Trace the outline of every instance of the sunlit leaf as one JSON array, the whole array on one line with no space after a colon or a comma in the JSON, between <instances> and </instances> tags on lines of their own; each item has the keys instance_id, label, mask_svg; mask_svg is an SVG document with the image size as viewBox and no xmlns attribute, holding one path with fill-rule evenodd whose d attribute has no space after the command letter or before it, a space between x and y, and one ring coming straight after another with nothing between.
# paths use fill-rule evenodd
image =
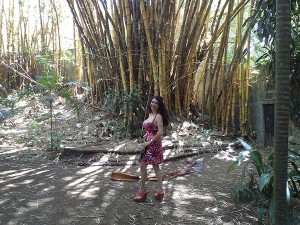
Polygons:
<instances>
[{"instance_id":1,"label":"sunlit leaf","mask_svg":"<svg viewBox=\"0 0 300 225\"><path fill-rule=\"evenodd\" d=\"M238 165L238 161L236 161L232 163L227 172L228 173L235 169Z\"/></svg>"},{"instance_id":2,"label":"sunlit leaf","mask_svg":"<svg viewBox=\"0 0 300 225\"><path fill-rule=\"evenodd\" d=\"M244 148L249 151L253 150L253 149L250 145L240 138L238 138L238 139Z\"/></svg>"},{"instance_id":3,"label":"sunlit leaf","mask_svg":"<svg viewBox=\"0 0 300 225\"><path fill-rule=\"evenodd\" d=\"M241 151L238 156L237 163L238 161L238 166L247 158L249 157L249 153L251 153L247 150L243 151Z\"/></svg>"},{"instance_id":4,"label":"sunlit leaf","mask_svg":"<svg viewBox=\"0 0 300 225\"><path fill-rule=\"evenodd\" d=\"M287 181L286 188L286 200L288 205L290 205L291 201L291 197L288 183Z\"/></svg>"},{"instance_id":5,"label":"sunlit leaf","mask_svg":"<svg viewBox=\"0 0 300 225\"><path fill-rule=\"evenodd\" d=\"M300 154L296 151L292 149L289 149L288 156L292 158L295 158L300 159Z\"/></svg>"}]
</instances>

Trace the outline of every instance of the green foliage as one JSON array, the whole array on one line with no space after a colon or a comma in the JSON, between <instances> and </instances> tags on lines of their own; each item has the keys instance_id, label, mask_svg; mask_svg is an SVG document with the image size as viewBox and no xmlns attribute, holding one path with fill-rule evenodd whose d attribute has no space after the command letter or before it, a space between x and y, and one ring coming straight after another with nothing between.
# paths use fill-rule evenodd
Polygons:
<instances>
[{"instance_id":1,"label":"green foliage","mask_svg":"<svg viewBox=\"0 0 300 225\"><path fill-rule=\"evenodd\" d=\"M52 144L51 148L57 150L61 149L62 145L61 143L62 143L61 141L63 137L61 133L59 132L52 131L50 132L51 142L51 146Z\"/></svg>"},{"instance_id":2,"label":"green foliage","mask_svg":"<svg viewBox=\"0 0 300 225\"><path fill-rule=\"evenodd\" d=\"M275 5L273 0L258 0L256 5L253 9L253 14L252 18L255 22L256 23L256 27L254 31L261 42L264 42L265 46L273 42L274 41L275 33L275 29L276 23L275 25L276 17L276 5Z\"/></svg>"},{"instance_id":3,"label":"green foliage","mask_svg":"<svg viewBox=\"0 0 300 225\"><path fill-rule=\"evenodd\" d=\"M129 128L116 122L110 122L107 127L107 132L112 135L119 134L119 138L124 139L131 138L132 136L132 134L131 134L129 129L127 129Z\"/></svg>"},{"instance_id":4,"label":"green foliage","mask_svg":"<svg viewBox=\"0 0 300 225\"><path fill-rule=\"evenodd\" d=\"M39 126L38 122L34 120L30 122L30 128L34 130L38 128Z\"/></svg>"},{"instance_id":5,"label":"green foliage","mask_svg":"<svg viewBox=\"0 0 300 225\"><path fill-rule=\"evenodd\" d=\"M42 72L42 75L38 76L37 79L38 85L32 86L33 85L27 86L19 92L19 99L26 96L29 96L33 93L40 96L38 100L47 104L50 110L49 113L44 114L44 119L50 122L51 127L50 134L51 150L59 150L60 146L61 135L54 131L53 126L53 122L57 116L61 115L54 114L53 103L56 97L57 96L64 97L70 105L76 109L78 117L79 115L79 109L77 99L73 99L70 93L70 87L78 86L88 92L92 89L85 84L78 82L73 82L63 83L61 78L53 73L54 64L48 55L36 55L36 61L38 65Z\"/></svg>"},{"instance_id":6,"label":"green foliage","mask_svg":"<svg viewBox=\"0 0 300 225\"><path fill-rule=\"evenodd\" d=\"M275 46L273 45L269 45L271 46L264 46L261 48L260 49L261 55L257 58L255 62L258 67L260 68L261 72L261 74L265 75L265 78L268 85L269 86L273 85L275 81Z\"/></svg>"},{"instance_id":7,"label":"green foliage","mask_svg":"<svg viewBox=\"0 0 300 225\"><path fill-rule=\"evenodd\" d=\"M259 206L259 217L262 218L261 216L267 211L270 218L272 215L272 200L273 192L274 172L273 168L274 164L274 150L270 151L266 162L265 163L261 154L258 150L254 150L251 146L241 139L239 139L240 143L241 143L245 150L241 151L238 156L236 161L232 163L228 169L228 173L232 171L242 164L242 162L245 162L242 172L242 177L240 187L237 187L233 192L233 198L239 201L248 201L257 202ZM289 206L292 197L299 198L300 184L300 174L299 170L300 166L300 154L296 151L290 149L289 152L288 162L289 164L288 171L287 190L286 194L287 200ZM250 175L247 180L246 174Z\"/></svg>"},{"instance_id":8,"label":"green foliage","mask_svg":"<svg viewBox=\"0 0 300 225\"><path fill-rule=\"evenodd\" d=\"M276 23L276 3L272 0L257 0L254 4L253 12L251 17L247 21L247 25L252 27L254 23L256 24L254 27L254 31L260 42L264 44L264 46L260 47L261 55L257 58L256 63L262 71L262 74L266 74L266 80L270 86L275 82L275 45ZM291 76L290 74L291 90L290 118L296 127L300 127L300 93L299 89L300 83L300 16L300 2L297 0L291 0L291 55L292 59L291 66Z\"/></svg>"},{"instance_id":9,"label":"green foliage","mask_svg":"<svg viewBox=\"0 0 300 225\"><path fill-rule=\"evenodd\" d=\"M55 67L55 66L52 61L49 57L48 55L38 55L35 57L37 64L45 66L45 68L50 69L56 68Z\"/></svg>"},{"instance_id":10,"label":"green foliage","mask_svg":"<svg viewBox=\"0 0 300 225\"><path fill-rule=\"evenodd\" d=\"M25 137L26 143L25 141L25 146L30 147L32 147L39 144L44 143L47 141L43 138L41 138L35 134L41 132L41 127L37 120L31 120L28 125L28 131Z\"/></svg>"},{"instance_id":11,"label":"green foliage","mask_svg":"<svg viewBox=\"0 0 300 225\"><path fill-rule=\"evenodd\" d=\"M75 81L71 81L73 82L69 82L62 84L61 88L57 92L59 96L64 97L71 106L76 109L77 115L79 118L79 106L77 100L74 99L70 93L69 89L72 87L79 87L86 91L87 93L91 91L91 89L88 85L88 84L81 82Z\"/></svg>"},{"instance_id":12,"label":"green foliage","mask_svg":"<svg viewBox=\"0 0 300 225\"><path fill-rule=\"evenodd\" d=\"M0 98L0 104L3 106L12 108L15 104L17 102L13 99L5 98Z\"/></svg>"},{"instance_id":13,"label":"green foliage","mask_svg":"<svg viewBox=\"0 0 300 225\"><path fill-rule=\"evenodd\" d=\"M294 57L293 62L294 60L293 69L291 75L291 92L290 111L290 118L293 123L296 127L300 128L300 88L299 90L300 82L300 50Z\"/></svg>"},{"instance_id":14,"label":"green foliage","mask_svg":"<svg viewBox=\"0 0 300 225\"><path fill-rule=\"evenodd\" d=\"M59 86L61 85L59 84L57 79L56 78L53 74L49 74L44 76L39 76L37 80L39 84L43 85L45 90L51 91L56 90L54 89L58 87Z\"/></svg>"},{"instance_id":15,"label":"green foliage","mask_svg":"<svg viewBox=\"0 0 300 225\"><path fill-rule=\"evenodd\" d=\"M109 90L105 95L104 108L108 109L112 113L117 114L118 116L126 119L124 125L124 127L120 130L123 130L125 134L129 133L131 137L137 136L141 136L141 125L143 118L145 112L144 111L142 105L146 103L141 97L138 89L134 89L134 91L132 92L121 90ZM131 111L134 117L133 119L127 118Z\"/></svg>"}]
</instances>

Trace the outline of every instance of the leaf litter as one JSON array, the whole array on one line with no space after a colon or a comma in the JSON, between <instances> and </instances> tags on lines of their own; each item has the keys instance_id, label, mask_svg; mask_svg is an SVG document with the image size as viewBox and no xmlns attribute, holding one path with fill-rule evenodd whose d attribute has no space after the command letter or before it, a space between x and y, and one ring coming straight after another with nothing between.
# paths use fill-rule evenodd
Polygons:
<instances>
[{"instance_id":1,"label":"leaf litter","mask_svg":"<svg viewBox=\"0 0 300 225\"><path fill-rule=\"evenodd\" d=\"M57 135L56 140L60 146L60 150L54 151L49 151L50 129L49 121L46 115L50 111L48 106L37 101L34 96L16 103L7 122L2 122L0 126L0 187L3 197L0 202L1 207L0 224L141 224L253 224L258 223L256 206L244 203L236 203L231 197L232 190L239 184L241 174L239 169L227 175L227 170L242 148L236 137L230 137L224 136L216 130L206 130L201 125L179 118L173 119L172 126L169 133L163 139L165 162L162 166L162 170L165 175L163 185L167 195L162 202L156 202L152 196L156 189L155 179L149 179L148 186L149 196L146 202L138 204L132 200L139 188L139 179L132 182L120 182L112 179L111 175L115 172L126 174L139 178L138 158L141 144L141 139L130 140L122 138L122 134L117 132L111 133L108 127L115 123L115 118L108 112L90 107L86 104L80 107L79 117L74 109L67 105L63 99L57 98L54 104L55 117L53 127ZM153 170L149 167L149 178L154 178ZM261 224L267 224L266 220Z\"/></svg>"}]
</instances>

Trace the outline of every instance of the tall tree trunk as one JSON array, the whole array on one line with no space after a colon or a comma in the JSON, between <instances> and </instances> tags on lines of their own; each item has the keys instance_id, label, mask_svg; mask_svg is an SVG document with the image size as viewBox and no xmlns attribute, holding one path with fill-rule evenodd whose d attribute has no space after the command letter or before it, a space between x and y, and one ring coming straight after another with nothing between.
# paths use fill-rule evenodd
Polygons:
<instances>
[{"instance_id":1,"label":"tall tree trunk","mask_svg":"<svg viewBox=\"0 0 300 225\"><path fill-rule=\"evenodd\" d=\"M0 56L1 58L4 50L3 37L3 22L4 6L4 0L2 0L1 6L0 21ZM0 80L0 84L2 84L3 76L2 66L0 66L0 75L1 73Z\"/></svg>"},{"instance_id":2,"label":"tall tree trunk","mask_svg":"<svg viewBox=\"0 0 300 225\"><path fill-rule=\"evenodd\" d=\"M290 58L291 53L290 49L291 39L291 2L286 0L276 0L276 40L275 76L275 88L276 92L275 99L275 124L274 147L275 152L274 167L274 191L273 195L274 207L274 215L272 220L272 224L277 225L283 225L287 224L287 210L286 193L287 187L288 145L288 136L289 114L290 88L290 82L289 78L290 70Z\"/></svg>"}]
</instances>

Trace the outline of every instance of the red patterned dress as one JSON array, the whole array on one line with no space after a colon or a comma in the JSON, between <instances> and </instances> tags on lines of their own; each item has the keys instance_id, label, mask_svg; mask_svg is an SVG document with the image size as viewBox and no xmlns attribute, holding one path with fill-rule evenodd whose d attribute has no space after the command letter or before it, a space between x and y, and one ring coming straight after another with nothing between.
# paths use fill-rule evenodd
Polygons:
<instances>
[{"instance_id":1,"label":"red patterned dress","mask_svg":"<svg viewBox=\"0 0 300 225\"><path fill-rule=\"evenodd\" d=\"M162 163L163 161L163 154L162 141L160 137L159 139L154 142L148 146L145 154L141 160L141 163L146 164L157 165ZM155 116L152 122L144 121L143 123L143 127L146 132L145 139L146 137L146 141L150 141L156 134L158 130L157 124L156 126L154 123L154 119L155 121L156 116Z\"/></svg>"}]
</instances>

